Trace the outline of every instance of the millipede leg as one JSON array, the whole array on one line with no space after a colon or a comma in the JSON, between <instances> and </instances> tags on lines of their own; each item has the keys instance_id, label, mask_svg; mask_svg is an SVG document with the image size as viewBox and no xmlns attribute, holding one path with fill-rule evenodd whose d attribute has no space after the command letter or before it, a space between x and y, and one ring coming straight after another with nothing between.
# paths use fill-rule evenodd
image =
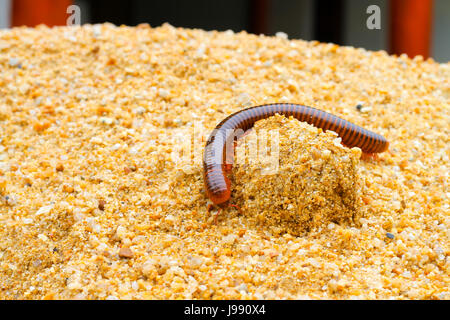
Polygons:
<instances>
[{"instance_id":1,"label":"millipede leg","mask_svg":"<svg viewBox=\"0 0 450 320\"><path fill-rule=\"evenodd\" d=\"M361 155L361 159L366 161L370 161L371 160L375 161L379 160L378 154L376 153L367 153L363 152Z\"/></svg>"},{"instance_id":2,"label":"millipede leg","mask_svg":"<svg viewBox=\"0 0 450 320\"><path fill-rule=\"evenodd\" d=\"M214 224L217 225L218 223L218 217L220 213L222 210L222 208L219 208L216 215L215 214L214 220Z\"/></svg>"},{"instance_id":3,"label":"millipede leg","mask_svg":"<svg viewBox=\"0 0 450 320\"><path fill-rule=\"evenodd\" d=\"M241 215L242 213L242 211L240 207L234 204L229 204L230 207L232 207L236 208L239 212Z\"/></svg>"}]
</instances>

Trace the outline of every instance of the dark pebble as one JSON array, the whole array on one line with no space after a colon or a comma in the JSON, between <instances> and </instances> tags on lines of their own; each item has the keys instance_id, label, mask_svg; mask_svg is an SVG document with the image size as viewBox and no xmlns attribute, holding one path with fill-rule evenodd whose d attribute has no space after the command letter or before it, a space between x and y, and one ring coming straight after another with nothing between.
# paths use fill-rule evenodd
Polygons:
<instances>
[{"instance_id":1,"label":"dark pebble","mask_svg":"<svg viewBox=\"0 0 450 320\"><path fill-rule=\"evenodd\" d=\"M394 234L388 232L387 234L386 232L386 236L391 239L394 239L395 238Z\"/></svg>"},{"instance_id":2,"label":"dark pebble","mask_svg":"<svg viewBox=\"0 0 450 320\"><path fill-rule=\"evenodd\" d=\"M99 200L98 203L98 209L102 211L104 211L105 207L105 203L106 204L104 200Z\"/></svg>"}]
</instances>

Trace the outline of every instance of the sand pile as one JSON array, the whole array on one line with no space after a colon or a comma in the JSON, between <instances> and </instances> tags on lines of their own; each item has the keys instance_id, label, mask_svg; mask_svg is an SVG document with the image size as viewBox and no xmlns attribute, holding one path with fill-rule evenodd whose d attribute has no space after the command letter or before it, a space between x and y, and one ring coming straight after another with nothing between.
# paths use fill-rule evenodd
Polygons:
<instances>
[{"instance_id":1,"label":"sand pile","mask_svg":"<svg viewBox=\"0 0 450 320\"><path fill-rule=\"evenodd\" d=\"M326 299L449 299L449 231L450 79L450 64L439 64L419 57L412 59L336 45L238 33L195 30L163 26L116 27L108 24L94 26L50 28L43 27L0 30L0 299L296 299L303 298ZM319 165L330 174L318 174L308 170L292 180L299 181L311 176L313 186L287 183L283 190L318 190L317 196L345 208L344 203L327 198L333 185L347 186L345 199L353 199L355 173L348 174L348 182L340 172L357 167L360 174L363 217L359 219L361 225L328 223L326 227L312 228L305 236L275 235L269 225L252 221L256 208L246 207L240 216L234 208L223 210L216 225L204 191L201 157L206 138L221 119L245 107L273 102L297 102L324 110L387 137L391 147L377 159L339 166L346 153L352 163L351 151L330 144L334 137L312 134L306 125L286 120L280 130L281 143L298 152L280 151L281 169L300 155L305 155L306 165ZM171 153L180 144L178 136L195 138L184 132L203 126L205 140L197 144L190 172L173 161ZM271 189L268 176L234 171L239 181L255 181L256 187L234 182L232 202L241 188L256 199L245 202L247 206L265 198L257 193L266 192L281 201ZM291 206L314 205L313 194L291 198ZM274 215L262 215L269 220L290 206L261 203L261 208L273 207ZM315 138L302 143L286 138L291 134ZM326 162L322 156L327 149L334 152ZM351 217L340 211L339 217Z\"/></svg>"},{"instance_id":2,"label":"sand pile","mask_svg":"<svg viewBox=\"0 0 450 320\"><path fill-rule=\"evenodd\" d=\"M342 146L336 133L331 131L324 132L316 127L292 118L277 115L268 119L259 121L252 132L239 141L236 156L237 165L234 170L235 184L235 196L245 215L259 223L266 225L275 234L288 232L293 235L300 235L312 228L326 226L331 222L340 224L344 223L355 222L361 214L361 185L358 168L361 151L358 147L350 149ZM250 152L258 146L259 153ZM265 156L264 146L270 152Z\"/></svg>"}]
</instances>

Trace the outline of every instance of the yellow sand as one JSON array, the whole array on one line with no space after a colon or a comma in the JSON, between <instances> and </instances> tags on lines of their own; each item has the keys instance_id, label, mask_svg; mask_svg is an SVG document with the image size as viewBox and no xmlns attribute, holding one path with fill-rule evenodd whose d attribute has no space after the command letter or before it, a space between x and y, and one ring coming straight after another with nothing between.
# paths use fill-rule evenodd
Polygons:
<instances>
[{"instance_id":1,"label":"yellow sand","mask_svg":"<svg viewBox=\"0 0 450 320\"><path fill-rule=\"evenodd\" d=\"M411 59L335 45L240 33L177 29L167 24L157 29L146 26L120 28L106 24L97 26L1 30L0 38L0 299L55 299L165 299L169 298L244 299L352 298L449 299L449 133L450 65L419 58ZM335 114L388 138L391 148L376 160L359 161L358 167L364 187L362 197L367 213L360 226L330 224L315 228L305 236L276 235L263 225L253 226L246 215L238 215L234 207L223 211L214 226L215 210L207 211L208 202L203 189L201 154L205 139L195 136L193 163L181 166L173 152L186 138L186 131L202 125L206 136L222 118L244 107L271 102L293 102L312 106Z\"/></svg>"},{"instance_id":2,"label":"yellow sand","mask_svg":"<svg viewBox=\"0 0 450 320\"><path fill-rule=\"evenodd\" d=\"M331 223L345 224L358 223L360 217L363 213L361 207L361 180L358 172L361 151L358 147L350 149L342 146L340 139L335 132L329 131L323 134L322 130L292 118L288 119L279 115L258 121L251 133L240 140L236 153L234 178L235 190L234 198L244 215L255 224L263 224L272 234L280 235L287 232L295 236L303 235L312 229L327 226Z\"/></svg>"}]
</instances>

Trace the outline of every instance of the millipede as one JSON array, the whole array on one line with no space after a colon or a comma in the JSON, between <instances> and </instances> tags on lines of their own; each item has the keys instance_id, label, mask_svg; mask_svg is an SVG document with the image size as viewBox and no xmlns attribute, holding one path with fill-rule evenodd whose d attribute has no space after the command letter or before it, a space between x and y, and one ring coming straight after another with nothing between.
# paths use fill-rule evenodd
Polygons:
<instances>
[{"instance_id":1,"label":"millipede","mask_svg":"<svg viewBox=\"0 0 450 320\"><path fill-rule=\"evenodd\" d=\"M244 109L232 114L220 122L209 137L206 143L203 158L204 181L207 195L212 202L216 205L221 205L227 203L231 196L231 183L227 175L232 164L227 163L226 154L227 143L231 140L237 139L246 131L252 128L255 122L269 117L278 114L288 117L292 116L300 121L308 123L322 129L324 131L331 130L337 133L341 138L344 145L351 148L358 147L365 153L369 154L382 152L388 149L389 143L386 138L378 134L363 128L330 113L311 107L298 104L287 103L283 104L276 103L256 106Z\"/></svg>"}]
</instances>

